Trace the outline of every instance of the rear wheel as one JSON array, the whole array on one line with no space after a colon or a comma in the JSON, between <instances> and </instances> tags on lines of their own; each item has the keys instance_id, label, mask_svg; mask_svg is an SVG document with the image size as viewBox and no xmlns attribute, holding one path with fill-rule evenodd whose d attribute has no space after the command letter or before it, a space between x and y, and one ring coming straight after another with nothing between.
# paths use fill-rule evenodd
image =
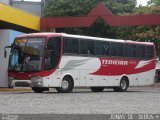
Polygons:
<instances>
[{"instance_id":1,"label":"rear wheel","mask_svg":"<svg viewBox=\"0 0 160 120\"><path fill-rule=\"evenodd\" d=\"M129 86L129 84L127 78L123 77L120 82L120 86L119 87L115 87L113 88L115 92L123 92L127 91L127 90Z\"/></svg>"},{"instance_id":2,"label":"rear wheel","mask_svg":"<svg viewBox=\"0 0 160 120\"><path fill-rule=\"evenodd\" d=\"M91 87L90 89L94 92L102 92L104 89L104 87Z\"/></svg>"},{"instance_id":3,"label":"rear wheel","mask_svg":"<svg viewBox=\"0 0 160 120\"><path fill-rule=\"evenodd\" d=\"M74 84L73 85L73 81L71 77L67 76L65 77L64 77L61 83L61 87L56 88L57 91L61 93L65 93L72 92Z\"/></svg>"}]
</instances>

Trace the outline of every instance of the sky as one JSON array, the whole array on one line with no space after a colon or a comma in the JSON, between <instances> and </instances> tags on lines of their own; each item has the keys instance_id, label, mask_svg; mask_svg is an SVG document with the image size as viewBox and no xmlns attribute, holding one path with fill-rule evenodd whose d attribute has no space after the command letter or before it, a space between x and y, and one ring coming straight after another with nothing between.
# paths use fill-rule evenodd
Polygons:
<instances>
[{"instance_id":1,"label":"sky","mask_svg":"<svg viewBox=\"0 0 160 120\"><path fill-rule=\"evenodd\" d=\"M141 3L142 6L146 6L148 1L150 0L137 0L137 4L140 5Z\"/></svg>"},{"instance_id":2,"label":"sky","mask_svg":"<svg viewBox=\"0 0 160 120\"><path fill-rule=\"evenodd\" d=\"M10 35L9 40L10 44L12 44L16 36L18 36L24 34L24 33L18 31L12 30L10 30Z\"/></svg>"},{"instance_id":3,"label":"sky","mask_svg":"<svg viewBox=\"0 0 160 120\"><path fill-rule=\"evenodd\" d=\"M38 2L42 0L24 0L27 1L38 1Z\"/></svg>"},{"instance_id":4,"label":"sky","mask_svg":"<svg viewBox=\"0 0 160 120\"><path fill-rule=\"evenodd\" d=\"M138 5L140 5L140 4L144 6L146 6L148 1L150 0L137 0ZM42 1L40 0L25 0L28 1Z\"/></svg>"}]
</instances>

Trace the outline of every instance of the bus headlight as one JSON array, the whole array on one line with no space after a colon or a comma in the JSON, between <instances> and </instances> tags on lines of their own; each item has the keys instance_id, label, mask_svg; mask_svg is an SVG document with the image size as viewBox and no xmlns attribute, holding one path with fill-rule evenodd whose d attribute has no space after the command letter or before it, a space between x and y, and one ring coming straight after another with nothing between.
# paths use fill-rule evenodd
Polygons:
<instances>
[{"instance_id":1,"label":"bus headlight","mask_svg":"<svg viewBox=\"0 0 160 120\"><path fill-rule=\"evenodd\" d=\"M43 84L43 78L40 76L36 76L38 77L32 77L31 80L32 84L34 84L34 86L42 86Z\"/></svg>"},{"instance_id":2,"label":"bus headlight","mask_svg":"<svg viewBox=\"0 0 160 120\"><path fill-rule=\"evenodd\" d=\"M11 83L13 81L14 77L8 77L8 82Z\"/></svg>"}]
</instances>

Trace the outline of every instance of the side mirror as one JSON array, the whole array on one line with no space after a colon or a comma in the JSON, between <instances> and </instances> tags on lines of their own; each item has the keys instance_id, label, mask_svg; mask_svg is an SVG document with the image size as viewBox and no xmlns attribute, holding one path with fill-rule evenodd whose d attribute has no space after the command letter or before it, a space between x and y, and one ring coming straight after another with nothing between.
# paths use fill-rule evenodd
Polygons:
<instances>
[{"instance_id":1,"label":"side mirror","mask_svg":"<svg viewBox=\"0 0 160 120\"><path fill-rule=\"evenodd\" d=\"M46 44L44 48L47 49L48 49L47 45Z\"/></svg>"},{"instance_id":2,"label":"side mirror","mask_svg":"<svg viewBox=\"0 0 160 120\"><path fill-rule=\"evenodd\" d=\"M7 56L7 52L6 49L9 48L11 48L11 46L6 46L4 49L4 58L8 57Z\"/></svg>"},{"instance_id":3,"label":"side mirror","mask_svg":"<svg viewBox=\"0 0 160 120\"><path fill-rule=\"evenodd\" d=\"M157 61L159 61L159 57L157 55L156 60Z\"/></svg>"}]
</instances>

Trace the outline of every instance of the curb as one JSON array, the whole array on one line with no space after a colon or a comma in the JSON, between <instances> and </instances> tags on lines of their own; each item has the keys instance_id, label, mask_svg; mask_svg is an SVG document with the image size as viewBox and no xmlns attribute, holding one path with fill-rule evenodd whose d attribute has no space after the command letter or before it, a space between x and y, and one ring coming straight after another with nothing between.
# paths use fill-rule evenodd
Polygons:
<instances>
[{"instance_id":1,"label":"curb","mask_svg":"<svg viewBox=\"0 0 160 120\"><path fill-rule=\"evenodd\" d=\"M11 92L24 91L32 91L32 89L30 88L0 88L0 92Z\"/></svg>"}]
</instances>

